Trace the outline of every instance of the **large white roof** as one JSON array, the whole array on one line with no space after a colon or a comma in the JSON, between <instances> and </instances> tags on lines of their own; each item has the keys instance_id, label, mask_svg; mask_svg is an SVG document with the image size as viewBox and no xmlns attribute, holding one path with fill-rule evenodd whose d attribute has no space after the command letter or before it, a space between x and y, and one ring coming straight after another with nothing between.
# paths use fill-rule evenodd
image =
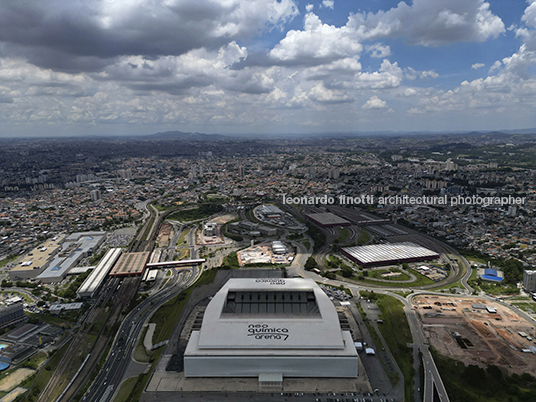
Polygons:
<instances>
[{"instance_id":1,"label":"large white roof","mask_svg":"<svg viewBox=\"0 0 536 402\"><path fill-rule=\"evenodd\" d=\"M371 264L379 262L397 261L410 259L429 258L434 258L438 256L437 252L430 250L411 242L401 242L403 243L378 244L343 248L343 251L352 257L364 264Z\"/></svg>"},{"instance_id":2,"label":"large white roof","mask_svg":"<svg viewBox=\"0 0 536 402\"><path fill-rule=\"evenodd\" d=\"M197 354L222 349L240 351L266 349L279 349L278 353L290 349L302 349L305 354L309 348L311 353L320 350L345 350L345 344L335 307L328 297L312 279L291 278L275 279L259 279L230 279L212 299L205 312L199 336L195 335L196 346L189 344L189 348L196 348Z\"/></svg>"}]
</instances>

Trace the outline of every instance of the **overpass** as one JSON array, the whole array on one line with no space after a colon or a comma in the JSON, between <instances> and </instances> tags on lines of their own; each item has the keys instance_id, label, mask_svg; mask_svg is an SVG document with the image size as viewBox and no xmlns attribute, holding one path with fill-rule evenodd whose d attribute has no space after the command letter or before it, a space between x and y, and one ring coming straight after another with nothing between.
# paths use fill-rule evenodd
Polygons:
<instances>
[{"instance_id":1,"label":"overpass","mask_svg":"<svg viewBox=\"0 0 536 402\"><path fill-rule=\"evenodd\" d=\"M171 261L160 262L150 263L146 264L146 268L159 268L176 267L189 265L196 264L200 264L206 261L206 259L201 258L199 259L191 259L187 260Z\"/></svg>"}]
</instances>

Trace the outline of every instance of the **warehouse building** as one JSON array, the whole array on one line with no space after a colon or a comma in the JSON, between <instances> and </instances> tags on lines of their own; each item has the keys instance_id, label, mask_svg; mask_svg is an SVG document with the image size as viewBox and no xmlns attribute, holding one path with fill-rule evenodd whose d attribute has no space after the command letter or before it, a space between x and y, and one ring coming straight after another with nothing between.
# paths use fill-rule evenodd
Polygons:
<instances>
[{"instance_id":1,"label":"warehouse building","mask_svg":"<svg viewBox=\"0 0 536 402\"><path fill-rule=\"evenodd\" d=\"M185 377L258 377L260 384L280 385L285 377L301 377L356 378L358 374L358 357L350 332L342 330L335 307L328 297L312 279L293 278L289 279L230 279L213 298L206 309L200 330L192 332L184 356Z\"/></svg>"},{"instance_id":2,"label":"warehouse building","mask_svg":"<svg viewBox=\"0 0 536 402\"><path fill-rule=\"evenodd\" d=\"M351 224L349 221L334 214L329 212L323 213L305 214L306 218L323 227L351 226Z\"/></svg>"},{"instance_id":3,"label":"warehouse building","mask_svg":"<svg viewBox=\"0 0 536 402\"><path fill-rule=\"evenodd\" d=\"M342 248L341 252L355 262L364 267L396 264L401 263L405 263L434 260L440 257L438 253L413 243L409 242L398 243L380 244Z\"/></svg>"}]
</instances>

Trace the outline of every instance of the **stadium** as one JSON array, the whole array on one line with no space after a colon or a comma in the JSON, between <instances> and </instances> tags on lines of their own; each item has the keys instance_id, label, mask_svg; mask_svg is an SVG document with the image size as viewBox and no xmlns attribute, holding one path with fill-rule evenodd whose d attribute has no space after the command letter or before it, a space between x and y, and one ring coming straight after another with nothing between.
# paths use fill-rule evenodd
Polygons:
<instances>
[{"instance_id":1,"label":"stadium","mask_svg":"<svg viewBox=\"0 0 536 402\"><path fill-rule=\"evenodd\" d=\"M336 310L330 299L313 280L300 278L258 279L230 279L212 299L206 309L200 330L192 333L184 354L184 377L258 377L261 385L265 382L273 384L281 383L284 377L317 377L356 378L358 374L358 357L350 332L341 330Z\"/></svg>"}]
</instances>

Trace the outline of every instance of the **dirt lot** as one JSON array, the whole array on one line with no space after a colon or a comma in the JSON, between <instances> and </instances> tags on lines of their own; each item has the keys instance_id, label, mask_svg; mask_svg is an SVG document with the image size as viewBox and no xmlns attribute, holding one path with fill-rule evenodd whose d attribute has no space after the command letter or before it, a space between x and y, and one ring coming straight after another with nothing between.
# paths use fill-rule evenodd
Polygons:
<instances>
[{"instance_id":1,"label":"dirt lot","mask_svg":"<svg viewBox=\"0 0 536 402\"><path fill-rule=\"evenodd\" d=\"M25 368L20 368L15 371L0 381L0 390L5 392L11 390L17 386L34 373L34 370L29 369Z\"/></svg>"},{"instance_id":2,"label":"dirt lot","mask_svg":"<svg viewBox=\"0 0 536 402\"><path fill-rule=\"evenodd\" d=\"M536 372L536 356L532 353L522 352L521 349L527 349L531 346L535 347L534 330L530 324L511 310L497 303L482 299L441 296L418 296L413 300L417 307L416 311L422 323L425 336L429 339L430 344L440 353L468 364L477 364L483 367L492 364L503 367L509 371L521 374L525 372ZM497 313L491 313L480 305L488 306L496 309ZM528 336L521 336L520 332L524 333Z\"/></svg>"}]
</instances>

